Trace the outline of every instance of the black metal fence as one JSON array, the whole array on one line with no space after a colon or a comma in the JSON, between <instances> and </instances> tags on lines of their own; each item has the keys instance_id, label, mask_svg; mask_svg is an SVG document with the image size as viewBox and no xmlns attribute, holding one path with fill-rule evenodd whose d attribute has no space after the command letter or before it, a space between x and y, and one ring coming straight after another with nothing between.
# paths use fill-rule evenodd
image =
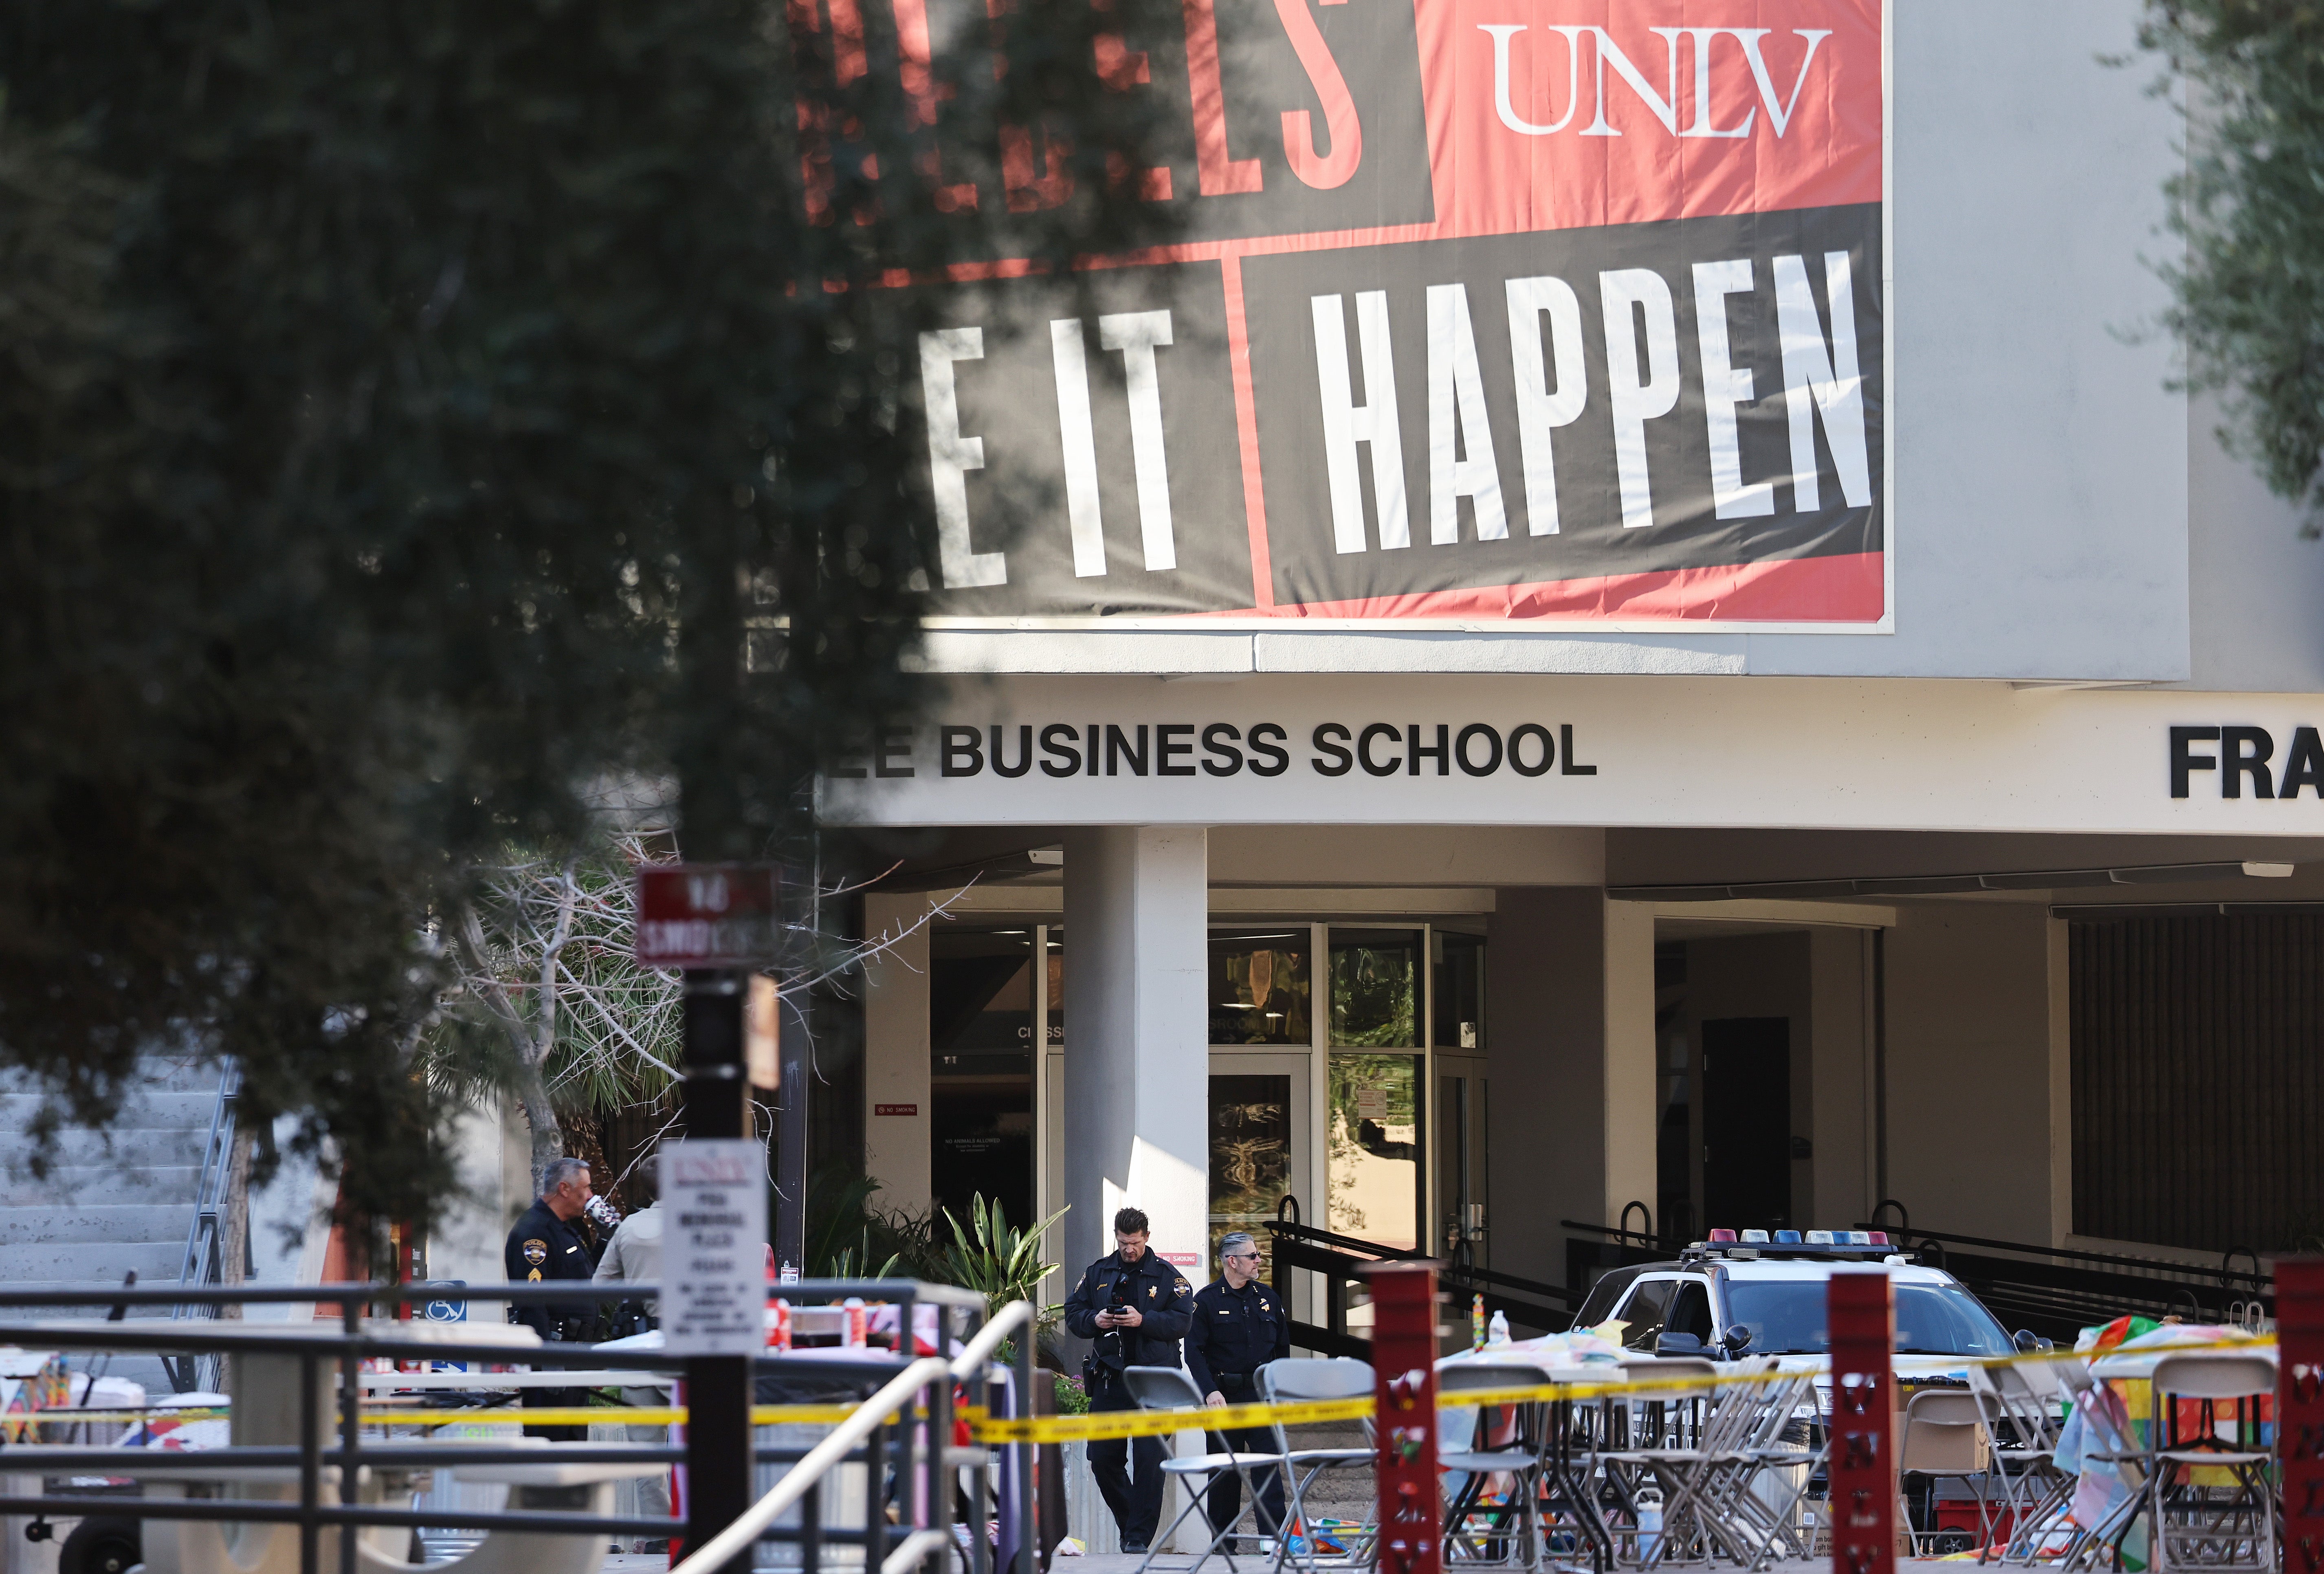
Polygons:
<instances>
[{"instance_id":1,"label":"black metal fence","mask_svg":"<svg viewBox=\"0 0 2324 1574\"><path fill-rule=\"evenodd\" d=\"M300 1532L300 1574L322 1574L321 1532L337 1528L339 1574L355 1574L360 1528L397 1526L665 1539L684 1532L681 1521L517 1506L490 1512L328 1500L355 1497L364 1469L416 1472L464 1466L536 1463L673 1466L689 1461L684 1446L575 1441L522 1449L470 1440L365 1439L365 1426L397 1424L393 1409L363 1408L361 1378L366 1360L466 1362L582 1371L611 1368L684 1375L687 1356L632 1348L602 1353L595 1344L429 1340L365 1325L366 1311L428 1300L535 1304L576 1301L574 1284L506 1284L466 1288L367 1284L129 1288L106 1293L113 1321L40 1321L42 1309L86 1309L93 1298L87 1289L0 1292L0 1344L63 1352L281 1356L298 1362L297 1441L181 1450L25 1441L0 1444L0 1481L32 1477L42 1484L32 1495L0 1491L0 1515L296 1524ZM862 1527L826 1526L820 1483L807 1489L795 1526L769 1526L758 1541L798 1542L809 1574L827 1543L861 1544L869 1574L918 1530L938 1532L922 1544L952 1547L957 1471L969 1471L968 1574L993 1574L986 1526L993 1454L954 1446L955 1378L968 1404L990 1405L989 1362L973 1370L927 1382L900 1416L886 1420L842 1461L863 1466L868 1487ZM902 1374L912 1359L918 1309L931 1306L937 1352L973 1342L985 1319L982 1295L908 1280L806 1281L769 1287L797 1306L856 1299L897 1308L895 1349L864 1348L859 1356L768 1354L752 1363L761 1402L859 1404ZM254 1469L295 1471L296 1498L149 1496L60 1491L59 1477L199 1476ZM337 1326L226 1320L122 1319L131 1308L335 1305ZM11 1431L75 1426L87 1406L10 1413ZM1022 1574L1033 1574L1030 1491L1012 1502ZM757 1464L797 1464L808 1448L755 1446ZM476 1421L521 1422L529 1417L513 1405L474 1409ZM1019 1394L1030 1385L1030 1329L1018 1338ZM324 1399L337 1389L337 1439L327 1437ZM659 1286L622 1284L624 1299L650 1299ZM621 1422L622 1408L606 1406L605 1422Z\"/></svg>"}]
</instances>

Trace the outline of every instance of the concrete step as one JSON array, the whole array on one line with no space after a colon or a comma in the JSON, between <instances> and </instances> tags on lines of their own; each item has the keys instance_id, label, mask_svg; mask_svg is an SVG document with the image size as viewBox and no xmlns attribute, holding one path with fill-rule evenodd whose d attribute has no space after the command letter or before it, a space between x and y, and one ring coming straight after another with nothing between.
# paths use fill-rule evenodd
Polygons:
<instances>
[{"instance_id":1,"label":"concrete step","mask_svg":"<svg viewBox=\"0 0 2324 1574\"><path fill-rule=\"evenodd\" d=\"M115 1117L115 1124L127 1127L166 1127L195 1129L206 1136L217 1103L215 1087L206 1091L154 1091L140 1087L124 1097ZM28 1092L0 1092L0 1143L30 1143L24 1134L47 1101L43 1095Z\"/></svg>"},{"instance_id":2,"label":"concrete step","mask_svg":"<svg viewBox=\"0 0 2324 1574\"><path fill-rule=\"evenodd\" d=\"M126 1242L152 1244L175 1240L181 1246L193 1218L192 1204L189 1201L173 1205L117 1204L32 1207L0 1209L0 1245Z\"/></svg>"},{"instance_id":3,"label":"concrete step","mask_svg":"<svg viewBox=\"0 0 2324 1574\"><path fill-rule=\"evenodd\" d=\"M51 1158L56 1167L114 1170L199 1165L208 1132L208 1118L206 1115L199 1127L126 1125L106 1132L75 1128L59 1132ZM0 1175L29 1177L33 1149L29 1138L0 1135Z\"/></svg>"},{"instance_id":4,"label":"concrete step","mask_svg":"<svg viewBox=\"0 0 2324 1574\"><path fill-rule=\"evenodd\" d=\"M142 1059L132 1082L138 1089L164 1093L202 1093L214 1097L221 1071L216 1061L205 1061L190 1056L148 1056ZM43 1089L38 1079L19 1069L0 1070L0 1094L37 1095Z\"/></svg>"},{"instance_id":5,"label":"concrete step","mask_svg":"<svg viewBox=\"0 0 2324 1574\"><path fill-rule=\"evenodd\" d=\"M201 1174L198 1163L179 1164L58 1165L43 1179L33 1179L29 1172L0 1174L0 1209L69 1207L78 1202L190 1207Z\"/></svg>"},{"instance_id":6,"label":"concrete step","mask_svg":"<svg viewBox=\"0 0 2324 1574\"><path fill-rule=\"evenodd\" d=\"M191 1217L189 1208L180 1220L173 1240L130 1243L58 1241L0 1245L0 1283L15 1284L44 1281L89 1284L101 1294L103 1287L119 1285L125 1272L134 1269L141 1284L175 1282L183 1260L184 1238Z\"/></svg>"}]
</instances>

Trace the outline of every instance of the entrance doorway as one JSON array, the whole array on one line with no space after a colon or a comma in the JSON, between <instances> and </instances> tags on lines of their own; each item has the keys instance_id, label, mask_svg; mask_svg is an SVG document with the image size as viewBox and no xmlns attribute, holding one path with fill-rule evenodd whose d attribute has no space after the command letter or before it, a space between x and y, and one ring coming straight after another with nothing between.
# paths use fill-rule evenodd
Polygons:
<instances>
[{"instance_id":1,"label":"entrance doorway","mask_svg":"<svg viewBox=\"0 0 2324 1574\"><path fill-rule=\"evenodd\" d=\"M1706 1019L1702 1023L1704 1142L1704 1201L1706 1223L1720 1227L1776 1229L1791 1226L1790 1021L1783 1016Z\"/></svg>"},{"instance_id":2,"label":"entrance doorway","mask_svg":"<svg viewBox=\"0 0 2324 1574\"><path fill-rule=\"evenodd\" d=\"M1438 1175L1436 1194L1439 1226L1434 1248L1458 1267L1489 1267L1487 1245L1489 1099L1486 1063L1481 1058L1449 1056L1436 1056Z\"/></svg>"}]
</instances>

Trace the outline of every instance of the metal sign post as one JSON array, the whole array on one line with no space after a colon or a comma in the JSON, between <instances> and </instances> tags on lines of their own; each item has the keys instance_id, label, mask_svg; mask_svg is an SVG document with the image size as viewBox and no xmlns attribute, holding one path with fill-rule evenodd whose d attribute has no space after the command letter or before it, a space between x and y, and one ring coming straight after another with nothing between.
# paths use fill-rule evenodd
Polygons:
<instances>
[{"instance_id":1,"label":"metal sign post","mask_svg":"<svg viewBox=\"0 0 2324 1574\"><path fill-rule=\"evenodd\" d=\"M2324 1257L2301 1257L2278 1262L2276 1274L2279 1381L2276 1418L2282 1475L2282 1532L2287 1574L2324 1574Z\"/></svg>"},{"instance_id":2,"label":"metal sign post","mask_svg":"<svg viewBox=\"0 0 2324 1574\"><path fill-rule=\"evenodd\" d=\"M688 1142L740 1143L750 1137L745 1065L744 970L777 956L777 883L771 868L738 864L661 866L640 870L635 958L643 966L682 968L685 972L683 1125ZM686 1365L687 1542L698 1548L740 1516L752 1502L752 1444L749 1416L753 1396L752 1354L690 1355ZM764 1256L764 1199L761 1192L756 1215L760 1260ZM727 1566L734 1571L748 1569L748 1549ZM763 1317L763 1277L758 1301Z\"/></svg>"},{"instance_id":3,"label":"metal sign post","mask_svg":"<svg viewBox=\"0 0 2324 1574\"><path fill-rule=\"evenodd\" d=\"M1374 1312L1373 1362L1377 1377L1379 1567L1381 1574L1440 1574L1442 1563L1434 1367L1437 1349L1435 1273L1433 1263L1376 1265L1366 1273Z\"/></svg>"},{"instance_id":4,"label":"metal sign post","mask_svg":"<svg viewBox=\"0 0 2324 1574\"><path fill-rule=\"evenodd\" d=\"M1892 1286L1886 1273L1833 1273L1828 1290L1832 1403L1829 1467L1829 1506L1834 1574L1894 1574L1897 1480L1895 1445L1893 1366L1895 1330Z\"/></svg>"}]
</instances>

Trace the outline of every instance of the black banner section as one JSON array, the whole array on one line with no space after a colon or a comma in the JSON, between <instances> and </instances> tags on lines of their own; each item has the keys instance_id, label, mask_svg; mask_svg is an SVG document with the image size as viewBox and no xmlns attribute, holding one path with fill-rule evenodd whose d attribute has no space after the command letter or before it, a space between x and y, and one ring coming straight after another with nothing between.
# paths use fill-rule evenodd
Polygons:
<instances>
[{"instance_id":1,"label":"black banner section","mask_svg":"<svg viewBox=\"0 0 2324 1574\"><path fill-rule=\"evenodd\" d=\"M1879 207L1870 205L1251 258L1243 264L1276 598L1282 603L1341 604L1416 594L1880 551L1882 545L1882 322Z\"/></svg>"}]
</instances>

